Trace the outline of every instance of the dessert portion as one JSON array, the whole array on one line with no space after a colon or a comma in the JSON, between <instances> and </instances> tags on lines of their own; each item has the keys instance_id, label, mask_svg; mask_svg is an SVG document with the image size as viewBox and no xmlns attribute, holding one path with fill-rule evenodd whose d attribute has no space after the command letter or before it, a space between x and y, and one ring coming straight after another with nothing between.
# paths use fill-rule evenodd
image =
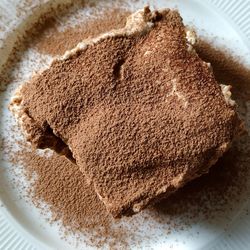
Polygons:
<instances>
[{"instance_id":1,"label":"dessert portion","mask_svg":"<svg viewBox=\"0 0 250 250\"><path fill-rule=\"evenodd\" d=\"M201 60L192 47L195 37L191 31L186 29L178 12L167 9L153 12L146 8L131 15L123 29L113 30L94 39L83 41L74 49L65 53L62 58L54 60L50 67L21 86L13 98L10 108L20 122L28 140L37 148L49 147L75 161L111 214L115 217L137 213L148 205L167 196L191 180L205 173L229 147L233 139L242 132L243 126L237 115L229 86L221 86L216 82L210 65Z\"/></svg>"}]
</instances>

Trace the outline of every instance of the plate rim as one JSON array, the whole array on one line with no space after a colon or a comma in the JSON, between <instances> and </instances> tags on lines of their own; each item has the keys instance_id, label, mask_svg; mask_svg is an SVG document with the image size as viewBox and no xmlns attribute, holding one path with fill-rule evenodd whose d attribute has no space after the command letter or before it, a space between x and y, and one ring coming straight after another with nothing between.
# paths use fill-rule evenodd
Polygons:
<instances>
[{"instance_id":1,"label":"plate rim","mask_svg":"<svg viewBox=\"0 0 250 250\"><path fill-rule=\"evenodd\" d=\"M217 13L222 14L224 19L232 25L237 33L239 33L239 37L243 39L244 45L245 43L250 51L250 0L198 0L204 4L209 5L210 8L216 8ZM30 242L22 235L30 234L23 229L25 228L18 227L18 229L14 228L13 224L9 222L11 215L9 215L7 209L3 204L0 196L0 249L5 249L2 247L12 247L9 249L13 249L28 250L35 249L39 246L43 247L42 249L48 248L48 246L41 246L41 242L37 239L35 239L37 246ZM6 41L8 37L17 27L21 23L12 23L7 19L3 20L0 20L0 28L5 27L2 33L4 35L0 39L0 52L2 53L6 47L5 41ZM52 5L56 8L61 2L60 0L56 1L50 0L38 1L37 6L31 6L31 9L18 19L20 22L24 22L31 15L30 11L36 9L40 8L42 4L46 4L48 8ZM217 239L211 247L213 249L225 249L228 247L226 239L220 241L219 243ZM4 4L6 4L6 1L3 1L0 5L0 13L8 13ZM35 21L34 19L33 23L28 23L26 27L24 27L23 31L27 30ZM12 46L8 46L8 52L10 53L14 45L14 42ZM18 0L9 1L8 6L12 3L18 2ZM37 21L44 12L41 12L36 18ZM12 240L11 245L8 246L9 240ZM74 1L72 0L66 0L67 3ZM8 54L5 55L6 59L8 58ZM10 15L10 19L14 17ZM16 16L19 14L15 12ZM249 223L249 229L250 227L250 221ZM250 241L248 246L250 247ZM208 249L208 246L205 247Z\"/></svg>"}]
</instances>

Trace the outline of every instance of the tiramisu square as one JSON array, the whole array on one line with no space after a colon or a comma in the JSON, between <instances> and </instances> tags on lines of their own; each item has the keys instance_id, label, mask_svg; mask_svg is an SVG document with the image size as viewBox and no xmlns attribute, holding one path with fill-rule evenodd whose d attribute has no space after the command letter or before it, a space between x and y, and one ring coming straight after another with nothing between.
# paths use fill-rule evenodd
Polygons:
<instances>
[{"instance_id":1,"label":"tiramisu square","mask_svg":"<svg viewBox=\"0 0 250 250\"><path fill-rule=\"evenodd\" d=\"M148 7L133 14L128 18L126 27L102 35L94 39L84 41L71 51L67 52L62 58L54 60L50 67L21 86L13 99L10 107L20 121L29 141L38 148L50 147L74 160L113 216L118 217L138 212L150 203L165 197L191 180L205 173L229 147L232 141L242 130L242 124L236 113L234 102L230 97L230 87L218 84L215 79L211 67L199 58L192 46L196 38L186 29L178 12L169 10L151 12Z\"/></svg>"}]
</instances>

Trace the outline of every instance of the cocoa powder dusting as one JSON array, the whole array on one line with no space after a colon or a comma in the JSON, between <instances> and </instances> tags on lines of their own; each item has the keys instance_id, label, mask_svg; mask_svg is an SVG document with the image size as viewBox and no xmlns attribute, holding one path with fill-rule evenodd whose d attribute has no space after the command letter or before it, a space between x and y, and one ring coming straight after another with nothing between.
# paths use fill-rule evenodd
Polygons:
<instances>
[{"instance_id":1,"label":"cocoa powder dusting","mask_svg":"<svg viewBox=\"0 0 250 250\"><path fill-rule=\"evenodd\" d=\"M77 166L64 157L61 157L55 154L50 157L43 157L38 155L33 152L26 152L21 156L21 160L26 164L26 170L29 171L30 176L36 175L37 177L32 188L33 190L32 194L33 200L39 204L40 200L44 201L52 207L53 217L57 221L60 217L64 225L70 227L75 230L80 230L83 228L86 230L90 230L98 226L103 227L108 227L111 219L108 217L105 209L93 190L87 183L83 174L79 171Z\"/></svg>"},{"instance_id":2,"label":"cocoa powder dusting","mask_svg":"<svg viewBox=\"0 0 250 250\"><path fill-rule=\"evenodd\" d=\"M114 250L117 243L123 242L123 248L128 248L128 230L111 230L112 223L116 223L107 213L103 205L96 196L95 192L86 182L83 175L76 166L63 157L55 155L51 157L38 156L35 151L29 151L30 146L17 140L21 148L19 152L15 151L12 144L7 143L9 138L1 139L2 147L4 153L14 165L15 169L21 166L21 161L26 176L32 179L28 195L39 208L45 200L54 216L51 221L61 220L69 232L89 232L89 244L100 247L107 242L109 237L113 237L110 247ZM208 174L192 182L164 201L151 208L149 216L165 226L166 235L173 231L186 229L199 218L206 220L216 219L221 214L229 210L236 210L242 196L247 196L247 183L250 176L249 164L250 160L250 135L245 135L240 142L234 144L230 150L211 170ZM231 52L216 47L202 39L196 49L203 60L211 62L217 81L233 85L233 97L237 100L239 110L244 120L250 119L246 104L250 95L250 70L240 63L238 59L231 56ZM53 42L55 37L45 35L36 45L36 48L45 53L56 54L62 54L66 48L74 47L79 38L78 32L70 31L58 36L57 43L61 45L54 50ZM176 215L182 218L177 222L173 222ZM88 36L86 29L80 37ZM65 41L69 41L66 47L62 45ZM90 25L89 29L95 28ZM46 41L49 46L45 47ZM141 243L137 241L137 246Z\"/></svg>"},{"instance_id":3,"label":"cocoa powder dusting","mask_svg":"<svg viewBox=\"0 0 250 250\"><path fill-rule=\"evenodd\" d=\"M238 111L247 125L247 134L239 141L234 143L228 152L224 154L217 164L210 169L209 173L193 181L177 192L169 198L156 206L156 210L160 211L165 214L184 214L192 220L199 215L201 215L208 219L216 219L217 213L222 213L229 209L233 209L241 200L243 195L243 200L246 201L249 194L249 189L248 182L250 175L249 167L250 161L250 147L249 124L249 112L247 108L247 103L250 99L250 68L241 63L241 58L234 57L231 51L225 48L220 48L207 41L206 38L200 38L195 48L200 57L205 61L211 63L215 76L218 82L233 85L233 99L235 99L238 105Z\"/></svg>"},{"instance_id":4,"label":"cocoa powder dusting","mask_svg":"<svg viewBox=\"0 0 250 250\"><path fill-rule=\"evenodd\" d=\"M247 184L250 173L248 165L250 161L250 137L246 134L243 139L238 144L234 144L230 151L224 155L208 174L190 183L170 197L150 209L150 216L160 223L165 224L167 234L172 232L172 230L184 230L200 218L210 221L229 210L234 210L243 195L245 196L248 189ZM200 41L199 46L197 49L201 57L207 61L213 61L213 68L221 82L227 82L230 77L229 72L234 78L234 83L238 85L243 91L235 93L234 97L239 104L239 110L243 118L246 120L248 115L245 106L247 99L245 94L250 92L249 76L250 70L241 65L238 60L231 56L230 52L215 47L205 41ZM96 193L88 187L82 194L82 197L88 196L92 201L97 201L94 206L104 216L102 220L103 224L110 225L110 218L103 207L99 200L96 200ZM70 171L61 171L61 177L55 173L54 167L48 169L47 175L52 177L59 187L63 185L62 179L69 180ZM63 191L61 194L62 198L56 203L52 201L58 196L51 193L50 197L47 201L52 210L58 211L66 201L66 196ZM56 218L62 219L70 231L75 230L70 221L72 209L70 213L66 205ZM32 197L36 200L45 199L47 188L38 181L35 187ZM35 169L34 166L41 164L40 170L44 164L42 159L37 160L37 156L31 156L32 162L28 158L24 158L24 163L26 170ZM50 159L46 159L47 163L52 166L63 166L63 164L75 166L70 163L61 157L54 156ZM81 181L74 178L73 186L76 186L75 190L82 190L77 186L84 181L78 169L70 174L80 177ZM92 229L96 230L96 222L92 225L85 224L85 218L82 218L84 222L80 223L82 231ZM94 218L95 211L92 209L87 210L86 215ZM74 204L77 208L79 203L78 199L82 200L79 192ZM178 222L173 222L176 215L182 219ZM111 236L112 234L108 228L104 235ZM220 62L222 61L225 70L220 71ZM103 236L103 231L98 230L100 235L96 238ZM80 203L84 206L79 210L84 210L85 203ZM116 240L120 241L121 234ZM35 189L41 190L38 193ZM241 147L245 148L244 152ZM127 241L125 236L124 242Z\"/></svg>"},{"instance_id":5,"label":"cocoa powder dusting","mask_svg":"<svg viewBox=\"0 0 250 250\"><path fill-rule=\"evenodd\" d=\"M167 9L161 12L151 12L148 7L142 12L144 23L153 22L153 28L147 33L131 36L124 34L101 40L65 60L57 60L46 70L22 86L21 92L22 98L21 104L27 119L22 119L29 135L28 139L38 148L42 148L52 136L51 131L68 145L77 164L94 186L97 194L115 218L139 212L151 202L168 195L192 179L205 173L228 148L229 143L241 132L240 122L233 107L227 103L210 69L196 54L188 50L185 37L185 27L178 12Z\"/></svg>"},{"instance_id":6,"label":"cocoa powder dusting","mask_svg":"<svg viewBox=\"0 0 250 250\"><path fill-rule=\"evenodd\" d=\"M219 48L215 47L209 42L204 38L200 38L200 39L195 48L200 57L204 60L211 63L213 70L215 76L218 82L232 85L233 89L232 90L233 98L235 98L237 103L240 102L245 101L245 102L250 100L250 90L249 86L250 82L250 71L248 67L243 66L241 58L234 57L231 52L225 48Z\"/></svg>"},{"instance_id":7,"label":"cocoa powder dusting","mask_svg":"<svg viewBox=\"0 0 250 250\"><path fill-rule=\"evenodd\" d=\"M88 244L101 245L110 238L114 237L114 233L119 234L118 230L115 233L112 229L113 218L108 213L91 186L87 182L84 176L79 170L77 166L64 157L54 154L50 157L40 156L34 151L29 152L24 150L19 155L19 159L25 167L25 174L32 183L29 190L29 194L34 203L38 207L42 207L44 202L48 205L52 213L51 221L56 221L60 220L64 226L66 231L73 231L76 233L83 233L88 236L87 242Z\"/></svg>"},{"instance_id":8,"label":"cocoa powder dusting","mask_svg":"<svg viewBox=\"0 0 250 250\"><path fill-rule=\"evenodd\" d=\"M73 48L80 42L85 39L93 38L100 34L111 30L112 29L116 29L124 27L126 22L126 19L130 12L124 9L114 8L116 9L106 10L94 17L91 17L79 24L74 27L68 28L64 31L59 31L56 27L55 22L51 21L49 25L51 28L42 33L38 36L36 38L33 45L39 52L52 55L62 55L65 51Z\"/></svg>"}]
</instances>

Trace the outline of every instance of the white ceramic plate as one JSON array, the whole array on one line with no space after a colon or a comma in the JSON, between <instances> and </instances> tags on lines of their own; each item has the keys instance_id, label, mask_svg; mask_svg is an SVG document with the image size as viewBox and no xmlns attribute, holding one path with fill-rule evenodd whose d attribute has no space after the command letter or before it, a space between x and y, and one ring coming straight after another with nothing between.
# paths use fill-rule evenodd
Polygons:
<instances>
[{"instance_id":1,"label":"white ceramic plate","mask_svg":"<svg viewBox=\"0 0 250 250\"><path fill-rule=\"evenodd\" d=\"M235 51L236 55L241 56L246 64L250 65L250 2L246 0L208 0L204 1L192 0L160 0L158 1L137 1L129 7L133 9L141 8L147 3L157 7L177 7L180 11L185 23L196 26L199 34L206 36L216 36L216 43L223 46L223 44ZM79 246L73 245L60 238L59 229L57 225L50 226L36 208L19 198L17 190L11 185L13 174L8 170L9 166L3 159L5 155L2 155L0 173L0 249L20 250L37 249L41 250L50 249L86 249L92 247L83 245ZM250 249L250 216L242 212L250 208L249 201L240 203L230 215L226 214L217 223L209 224L202 221L198 224L193 225L186 231L173 233L169 235L164 234L163 230L155 221L155 227L149 230L146 226L142 228L143 234L147 235L152 234L158 235L154 241L143 242L139 245L132 244L131 248L177 249ZM0 67L10 55L15 41L41 14L46 12L49 6L55 6L63 1L58 0L54 1L43 0L32 1L0 0ZM18 71L20 77L15 80L0 97L1 107L1 123L0 131L3 137L10 137L9 123L15 122L7 109L9 99L14 87L30 77L33 71L42 67L36 51L28 51L24 53L19 69L14 69ZM32 57L37 59L37 64L30 64ZM230 223L226 233L222 228ZM42 59L51 60L43 55ZM248 110L250 113L250 107L248 103Z\"/></svg>"}]
</instances>

